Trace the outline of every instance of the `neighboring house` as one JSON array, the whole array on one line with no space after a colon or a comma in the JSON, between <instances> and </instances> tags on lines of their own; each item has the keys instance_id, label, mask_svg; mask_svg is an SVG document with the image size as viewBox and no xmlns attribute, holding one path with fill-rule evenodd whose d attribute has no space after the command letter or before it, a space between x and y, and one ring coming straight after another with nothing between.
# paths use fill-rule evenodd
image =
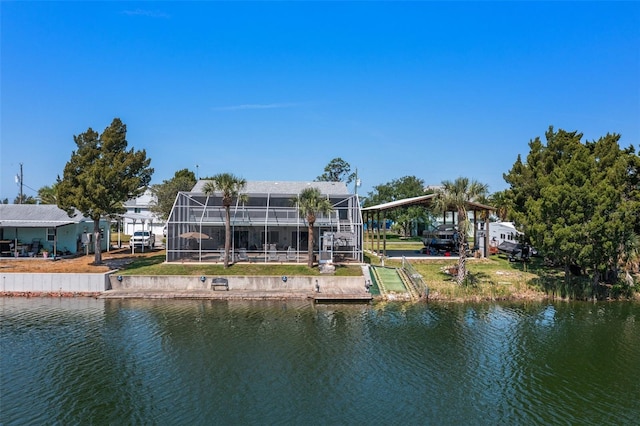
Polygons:
<instances>
[{"instance_id":1,"label":"neighboring house","mask_svg":"<svg viewBox=\"0 0 640 426\"><path fill-rule=\"evenodd\" d=\"M65 211L54 205L2 204L0 208L0 254L4 257L17 255L26 257L33 256L46 251L52 255L61 254L72 254L86 250L93 253L93 245L91 241L94 224L92 219L85 217L78 212L74 217L69 217ZM100 220L102 250L107 250L110 237L109 220Z\"/></svg>"},{"instance_id":2,"label":"neighboring house","mask_svg":"<svg viewBox=\"0 0 640 426\"><path fill-rule=\"evenodd\" d=\"M136 198L127 201L123 204L127 211L123 216L123 224L122 232L127 235L133 235L135 231L150 231L156 235L156 240L159 241L163 238L163 229L166 223L151 211L151 207L156 204L156 197L149 188L143 194Z\"/></svg>"},{"instance_id":3,"label":"neighboring house","mask_svg":"<svg viewBox=\"0 0 640 426\"><path fill-rule=\"evenodd\" d=\"M318 214L314 227L315 255L320 254L319 260L349 260L362 262L363 258L363 223L357 194L351 194L344 182L316 182L248 181L243 193L248 195L248 201L244 204L237 202L231 208L232 251L238 260L303 262L307 253L308 229L306 218L300 216L297 208L291 200L305 188L316 187L331 200L334 210L330 215ZM207 197L202 190L207 181L199 180L191 191L179 193L167 223L167 261L219 261L225 240L225 212L220 193Z\"/></svg>"}]
</instances>

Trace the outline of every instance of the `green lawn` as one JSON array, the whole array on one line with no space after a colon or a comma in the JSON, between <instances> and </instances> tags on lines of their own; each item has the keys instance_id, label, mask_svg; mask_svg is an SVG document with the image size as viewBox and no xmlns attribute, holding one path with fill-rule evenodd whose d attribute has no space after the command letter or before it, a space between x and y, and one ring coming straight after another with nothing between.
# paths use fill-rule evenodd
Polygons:
<instances>
[{"instance_id":1,"label":"green lawn","mask_svg":"<svg viewBox=\"0 0 640 426\"><path fill-rule=\"evenodd\" d=\"M280 276L284 275L291 276L310 276L320 275L318 268L309 268L304 264L289 265L285 264L245 263L236 263L225 269L222 264L213 265L193 263L165 263L165 253L137 259L122 271L120 275L220 275L243 276ZM335 276L362 276L362 271L360 265L352 265L344 266L336 265Z\"/></svg>"},{"instance_id":2,"label":"green lawn","mask_svg":"<svg viewBox=\"0 0 640 426\"><path fill-rule=\"evenodd\" d=\"M468 258L467 263L469 274L466 284L458 285L451 276L442 272L443 267L457 265L457 259L412 260L411 264L422 277L429 288L431 299L446 300L540 299L548 295L581 299L580 294L567 292L564 286L564 276L562 270L545 266L540 258L533 258L530 263L510 262L501 256L492 256L487 259ZM211 265L194 263L165 263L165 253L161 253L148 257L140 257L119 273L123 275L156 275L257 276L315 276L320 275L317 267L309 268L304 264L295 264L236 263L226 269L220 264ZM360 265L336 265L336 276L362 276L362 270ZM378 258L365 254L365 263L380 265ZM387 260L384 265L392 267L402 267L401 260ZM584 277L585 288L590 285L590 280Z\"/></svg>"}]
</instances>

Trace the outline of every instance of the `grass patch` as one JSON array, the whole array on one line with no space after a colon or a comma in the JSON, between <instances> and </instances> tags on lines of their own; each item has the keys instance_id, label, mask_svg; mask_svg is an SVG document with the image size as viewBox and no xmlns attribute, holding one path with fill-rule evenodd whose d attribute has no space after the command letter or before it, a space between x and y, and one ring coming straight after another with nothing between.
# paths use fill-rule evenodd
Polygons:
<instances>
[{"instance_id":1,"label":"grass patch","mask_svg":"<svg viewBox=\"0 0 640 426\"><path fill-rule=\"evenodd\" d=\"M467 258L468 280L462 285L458 285L453 277L442 272L443 267L457 264L457 259L439 259L411 260L410 263L423 278L430 290L430 299L460 301L526 299L540 299L547 296L551 297L581 299L582 293L576 290L575 282L570 290L564 282L564 271L544 264L541 259L532 258L530 263L510 262L502 256L492 256L487 259ZM176 263L165 263L165 253L161 253L137 258L118 273L124 275L185 275L226 276L316 276L320 275L318 267L310 268L303 264L236 263L226 269L220 264ZM335 276L362 276L362 269L360 265L336 265ZM379 259L365 252L364 261L372 265L380 265ZM384 265L392 267L402 267L402 261L387 259ZM585 283L584 293L591 281L584 277L575 277L574 281L579 279Z\"/></svg>"},{"instance_id":2,"label":"grass patch","mask_svg":"<svg viewBox=\"0 0 640 426\"><path fill-rule=\"evenodd\" d=\"M496 255L488 259L482 259L468 258L466 263L468 271L467 281L462 285L458 285L453 277L442 272L443 267L457 264L457 259L419 260L412 260L411 264L422 276L430 291L430 298L444 300L493 300L521 298L541 298L545 296L544 290L537 285L538 275L530 270L524 271L521 263L512 263ZM388 266L401 267L401 261L388 260L384 263Z\"/></svg>"},{"instance_id":3,"label":"grass patch","mask_svg":"<svg viewBox=\"0 0 640 426\"><path fill-rule=\"evenodd\" d=\"M419 250L424 247L423 240L419 237L405 237L392 233L386 233L386 250ZM369 234L365 232L364 241L364 249L371 249L371 240ZM378 244L377 236L373 238L374 249L377 250ZM382 250L383 242L382 235L380 237L380 246Z\"/></svg>"},{"instance_id":4,"label":"grass patch","mask_svg":"<svg viewBox=\"0 0 640 426\"><path fill-rule=\"evenodd\" d=\"M226 270L222 264L213 265L194 263L165 263L165 254L138 258L124 268L119 274L124 275L176 275L241 276L313 276L320 275L318 267L310 268L305 264L288 265L290 264L241 263L231 264ZM362 276L362 270L359 265L336 265L335 276Z\"/></svg>"},{"instance_id":5,"label":"grass patch","mask_svg":"<svg viewBox=\"0 0 640 426\"><path fill-rule=\"evenodd\" d=\"M398 241L394 242L386 241L386 250L419 250L425 247L422 242L415 242L411 241L403 242ZM370 243L366 243L364 247L368 250L372 249ZM374 242L374 248L376 251L378 247L377 242ZM381 240L380 247L380 251L384 248Z\"/></svg>"}]
</instances>

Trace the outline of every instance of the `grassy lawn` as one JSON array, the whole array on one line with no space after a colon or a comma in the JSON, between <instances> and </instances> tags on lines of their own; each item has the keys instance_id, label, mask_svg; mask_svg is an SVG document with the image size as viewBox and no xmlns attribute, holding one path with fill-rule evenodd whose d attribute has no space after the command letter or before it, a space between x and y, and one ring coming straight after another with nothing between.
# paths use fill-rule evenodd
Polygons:
<instances>
[{"instance_id":1,"label":"grassy lawn","mask_svg":"<svg viewBox=\"0 0 640 426\"><path fill-rule=\"evenodd\" d=\"M538 299L545 296L544 289L540 282L541 278L535 261L526 266L526 272L522 263L513 263L497 255L487 259L468 258L466 263L469 274L467 283L461 286L455 282L455 278L441 271L444 267L456 265L458 259L446 259L411 261L411 265L421 274L430 291L430 298L445 300L465 300L508 299L514 298L525 299ZM401 261L386 260L385 266L401 267ZM548 275L545 279L552 279Z\"/></svg>"},{"instance_id":2,"label":"grassy lawn","mask_svg":"<svg viewBox=\"0 0 640 426\"><path fill-rule=\"evenodd\" d=\"M493 299L518 297L531 298L541 298L544 294L539 273L540 266L533 262L527 266L528 271L524 271L522 263L509 263L506 259L493 255L490 259L468 259L469 280L467 284L462 286L457 285L451 276L442 272L442 267L456 265L457 259L447 259L412 261L413 267L422 275L430 290L431 299L458 300ZM298 275L313 276L320 275L317 267L311 269L301 263L296 265L253 263L236 263L226 269L220 264L213 265L192 263L165 263L165 253L161 252L155 255L137 258L122 271L121 275L155 275L258 276L294 276ZM359 276L362 274L360 265L338 266L336 268L336 276ZM401 261L387 260L385 266L401 267ZM365 255L365 262L372 264L379 264L378 259ZM551 279L548 275L543 279Z\"/></svg>"},{"instance_id":3,"label":"grassy lawn","mask_svg":"<svg viewBox=\"0 0 640 426\"><path fill-rule=\"evenodd\" d=\"M495 255L487 259L468 258L466 263L469 273L467 281L464 285L457 285L453 277L442 271L444 267L457 265L457 259L412 260L411 264L421 276L430 289L430 300L442 300L463 301L512 299L529 300L538 300L553 294L559 297L571 297L581 299L580 294L563 291L564 274L562 270L545 266L540 258L532 258L530 263L510 262L503 257ZM165 252L161 251L153 255L137 258L119 273L123 275L196 275L219 276L320 276L318 267L309 268L304 264L295 264L236 263L226 269L221 264L173 263L169 264L165 263ZM362 276L362 270L360 265L336 265L335 276ZM365 263L380 265L378 258L365 254ZM402 267L401 260L386 260L385 266ZM590 280L584 276L585 289L590 285Z\"/></svg>"},{"instance_id":4,"label":"grassy lawn","mask_svg":"<svg viewBox=\"0 0 640 426\"><path fill-rule=\"evenodd\" d=\"M386 250L418 250L424 247L422 240L418 237L401 237L396 234L386 234ZM365 234L364 239L364 246L367 250L371 248L371 241L368 234ZM378 239L373 237L374 248L377 249ZM380 247L383 245L382 235L381 234Z\"/></svg>"},{"instance_id":5,"label":"grassy lawn","mask_svg":"<svg viewBox=\"0 0 640 426\"><path fill-rule=\"evenodd\" d=\"M289 265L285 264L245 263L236 263L225 269L222 264L213 265L193 263L165 263L165 253L137 259L125 267L120 275L206 275L210 276L217 275L244 276L280 276L284 275L291 276L313 276L320 275L318 268L309 268L304 264ZM344 266L336 265L335 276L362 276L362 271L360 265L352 265Z\"/></svg>"}]
</instances>

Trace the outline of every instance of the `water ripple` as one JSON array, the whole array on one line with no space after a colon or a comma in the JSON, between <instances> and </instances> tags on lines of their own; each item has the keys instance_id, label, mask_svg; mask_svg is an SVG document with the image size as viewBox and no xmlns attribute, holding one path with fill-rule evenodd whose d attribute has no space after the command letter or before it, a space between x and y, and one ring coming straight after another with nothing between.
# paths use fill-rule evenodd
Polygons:
<instances>
[{"instance_id":1,"label":"water ripple","mask_svg":"<svg viewBox=\"0 0 640 426\"><path fill-rule=\"evenodd\" d=\"M0 299L0 383L2 387L1 424L142 424L146 425L217 424L432 424L634 424L640 413L632 395L640 394L640 306L636 304L459 304L421 305L390 303L371 305L315 305L305 301L283 302L193 301L109 301L80 299Z\"/></svg>"}]
</instances>

